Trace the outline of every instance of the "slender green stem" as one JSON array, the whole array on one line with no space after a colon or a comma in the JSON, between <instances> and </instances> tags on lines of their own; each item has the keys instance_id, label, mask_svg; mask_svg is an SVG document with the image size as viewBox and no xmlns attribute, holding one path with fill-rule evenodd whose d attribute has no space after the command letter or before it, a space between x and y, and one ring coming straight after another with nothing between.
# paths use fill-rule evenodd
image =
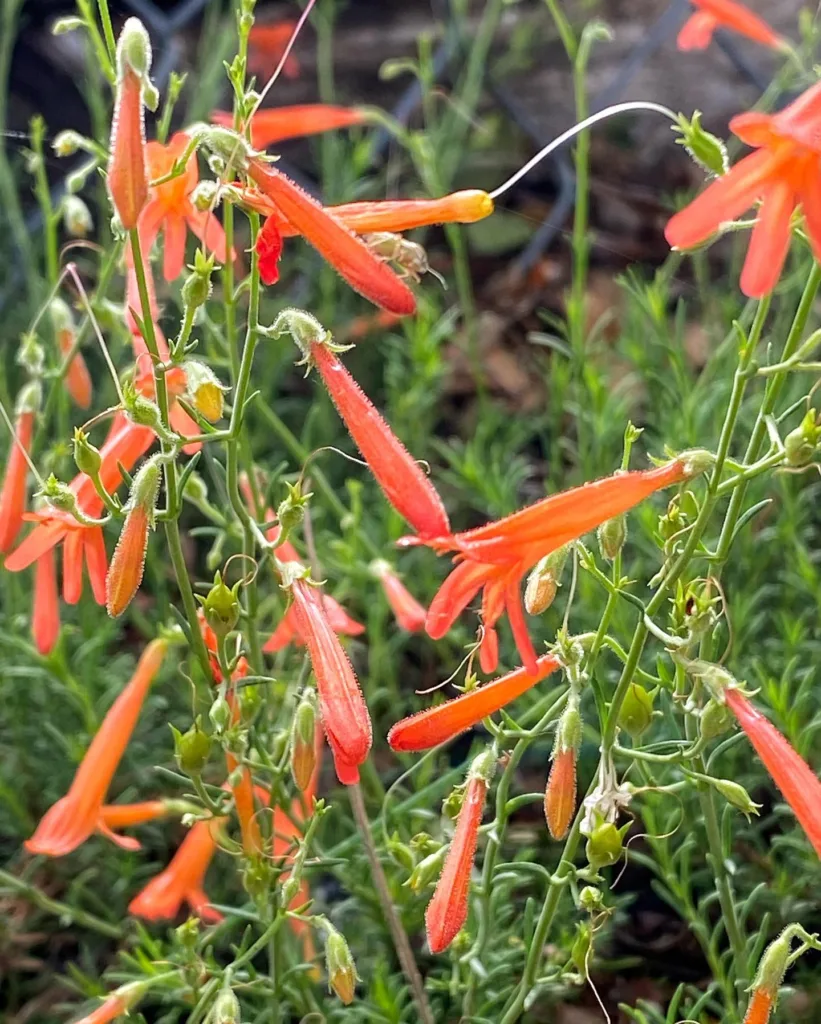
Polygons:
<instances>
[{"instance_id":1,"label":"slender green stem","mask_svg":"<svg viewBox=\"0 0 821 1024\"><path fill-rule=\"evenodd\" d=\"M74 906L68 905L49 896L33 884L0 869L0 886L7 886L27 899L40 909L61 919L64 928L73 923L113 939L120 939L123 933L120 927L103 920Z\"/></svg>"},{"instance_id":2,"label":"slender green stem","mask_svg":"<svg viewBox=\"0 0 821 1024\"><path fill-rule=\"evenodd\" d=\"M108 4L108 0L97 0L98 9L103 30L103 34L110 59L113 65L116 58L116 43Z\"/></svg>"}]
</instances>

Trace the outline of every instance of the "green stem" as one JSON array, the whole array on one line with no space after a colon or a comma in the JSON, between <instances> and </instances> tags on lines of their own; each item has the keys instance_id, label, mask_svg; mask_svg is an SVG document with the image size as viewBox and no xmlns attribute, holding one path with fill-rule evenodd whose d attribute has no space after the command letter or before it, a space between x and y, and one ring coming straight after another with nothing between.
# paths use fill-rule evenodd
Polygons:
<instances>
[{"instance_id":1,"label":"green stem","mask_svg":"<svg viewBox=\"0 0 821 1024\"><path fill-rule=\"evenodd\" d=\"M104 36L110 59L113 65L116 59L116 40L114 34L110 13L107 0L97 0L97 4L100 16Z\"/></svg>"},{"instance_id":2,"label":"green stem","mask_svg":"<svg viewBox=\"0 0 821 1024\"><path fill-rule=\"evenodd\" d=\"M121 939L123 930L118 926L110 923L80 909L57 900L47 895L35 885L0 869L0 885L7 886L20 894L40 909L61 919L64 928L74 923L113 939Z\"/></svg>"}]
</instances>

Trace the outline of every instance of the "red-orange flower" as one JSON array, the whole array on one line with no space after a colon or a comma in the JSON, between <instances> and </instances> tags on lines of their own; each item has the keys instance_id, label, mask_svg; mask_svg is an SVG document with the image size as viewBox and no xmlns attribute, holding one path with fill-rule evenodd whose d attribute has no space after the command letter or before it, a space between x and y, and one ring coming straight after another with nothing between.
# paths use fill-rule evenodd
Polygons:
<instances>
[{"instance_id":1,"label":"red-orange flower","mask_svg":"<svg viewBox=\"0 0 821 1024\"><path fill-rule=\"evenodd\" d=\"M397 752L415 752L429 749L455 737L516 699L560 666L558 659L554 655L546 654L537 659L536 671L530 673L523 668L519 668L478 688L469 691L456 698L417 713L396 723L388 733L388 744Z\"/></svg>"},{"instance_id":2,"label":"red-orange flower","mask_svg":"<svg viewBox=\"0 0 821 1024\"><path fill-rule=\"evenodd\" d=\"M291 605L278 625L263 647L265 653L275 653L291 643L304 647L306 642L294 605ZM322 603L326 618L333 631L338 635L357 636L365 633L365 627L349 615L342 605L331 596L323 593ZM299 559L282 559L277 548L278 557L282 560L295 561Z\"/></svg>"},{"instance_id":3,"label":"red-orange flower","mask_svg":"<svg viewBox=\"0 0 821 1024\"><path fill-rule=\"evenodd\" d=\"M427 612L423 606L412 596L390 565L386 561L378 560L372 564L371 569L382 585L387 600L400 627L409 632L417 632L424 627Z\"/></svg>"},{"instance_id":4,"label":"red-orange flower","mask_svg":"<svg viewBox=\"0 0 821 1024\"><path fill-rule=\"evenodd\" d=\"M32 613L32 635L37 649L43 656L52 650L58 638L60 626L59 599L57 584L55 550L49 549L37 558L35 566L34 591Z\"/></svg>"},{"instance_id":5,"label":"red-orange flower","mask_svg":"<svg viewBox=\"0 0 821 1024\"><path fill-rule=\"evenodd\" d=\"M429 479L329 346L317 340L305 354L317 369L341 417L389 502L406 520L424 541L450 534L449 521L440 496Z\"/></svg>"},{"instance_id":6,"label":"red-orange flower","mask_svg":"<svg viewBox=\"0 0 821 1024\"><path fill-rule=\"evenodd\" d=\"M139 1002L148 987L145 981L141 980L126 984L113 991L100 1006L89 1014L78 1020L73 1024L106 1024L127 1013Z\"/></svg>"},{"instance_id":7,"label":"red-orange flower","mask_svg":"<svg viewBox=\"0 0 821 1024\"><path fill-rule=\"evenodd\" d=\"M154 527L155 508L158 495L161 472L160 464L155 457L146 461L134 478L122 530L111 561L106 578L106 607L110 617L117 617L125 611L136 593L142 580L150 529Z\"/></svg>"},{"instance_id":8,"label":"red-orange flower","mask_svg":"<svg viewBox=\"0 0 821 1024\"><path fill-rule=\"evenodd\" d=\"M304 104L274 108L258 109L251 118L250 142L254 149L262 150L275 143L290 139L308 136L363 123L367 118L367 111L325 104ZM211 113L211 122L229 128L233 127L234 118L232 112L216 110Z\"/></svg>"},{"instance_id":9,"label":"red-orange flower","mask_svg":"<svg viewBox=\"0 0 821 1024\"><path fill-rule=\"evenodd\" d=\"M566 706L557 724L551 769L545 793L544 807L546 820L550 834L556 840L563 839L569 829L575 808L577 783L576 774L576 758L581 739L582 725L579 709L579 699L576 690L571 689Z\"/></svg>"},{"instance_id":10,"label":"red-orange flower","mask_svg":"<svg viewBox=\"0 0 821 1024\"><path fill-rule=\"evenodd\" d=\"M207 251L212 252L221 264L227 259L225 234L222 226L211 211L198 211L189 198L199 181L196 155L192 153L188 159L182 174L151 188L151 197L139 217L140 242L143 253L147 254L160 232L164 233L164 249L163 272L166 281L173 281L182 273L185 265L185 250L187 229L191 230ZM146 156L152 181L164 177L184 154L191 140L183 131L174 134L166 146L153 140L146 145Z\"/></svg>"},{"instance_id":11,"label":"red-orange flower","mask_svg":"<svg viewBox=\"0 0 821 1024\"><path fill-rule=\"evenodd\" d=\"M252 73L267 77L275 71L297 27L297 21L285 20L271 24L254 24L249 34L248 70ZM291 52L286 59L282 69L283 74L290 79L299 75L299 64L296 57Z\"/></svg>"},{"instance_id":12,"label":"red-orange flower","mask_svg":"<svg viewBox=\"0 0 821 1024\"><path fill-rule=\"evenodd\" d=\"M745 6L735 0L689 0L695 9L680 31L677 40L678 48L683 51L705 49L711 42L716 29L723 28L736 32L760 44L774 48L783 48L784 42L769 24Z\"/></svg>"},{"instance_id":13,"label":"red-orange flower","mask_svg":"<svg viewBox=\"0 0 821 1024\"><path fill-rule=\"evenodd\" d=\"M489 781L493 768L493 763L488 754L483 754L475 759L468 774L463 803L460 810L455 831L447 853L443 869L425 916L427 938L431 951L435 954L445 951L467 920L469 884Z\"/></svg>"},{"instance_id":14,"label":"red-orange flower","mask_svg":"<svg viewBox=\"0 0 821 1024\"><path fill-rule=\"evenodd\" d=\"M165 800L158 799L130 804L118 804L104 805L101 809L101 817L105 825L112 830L116 830L159 819L172 813L173 804Z\"/></svg>"},{"instance_id":15,"label":"red-orange flower","mask_svg":"<svg viewBox=\"0 0 821 1024\"><path fill-rule=\"evenodd\" d=\"M211 906L203 888L205 876L216 849L215 830L224 823L224 819L201 820L193 825L167 867L150 881L131 902L128 909L131 914L152 921L174 919L185 902L194 912L206 922L215 922L222 919L222 915Z\"/></svg>"},{"instance_id":16,"label":"red-orange flower","mask_svg":"<svg viewBox=\"0 0 821 1024\"><path fill-rule=\"evenodd\" d=\"M687 206L672 217L665 230L667 240L674 248L687 249L700 245L755 204L760 203L740 281L742 291L749 297L760 297L772 291L780 277L790 245L792 216L799 207L803 214L808 237L816 259L821 257L821 83L817 83L775 116L752 111L737 116L729 123L733 133L757 151L744 157L726 173L713 182Z\"/></svg>"},{"instance_id":17,"label":"red-orange flower","mask_svg":"<svg viewBox=\"0 0 821 1024\"><path fill-rule=\"evenodd\" d=\"M337 776L346 785L356 783L359 778L358 766L367 758L372 739L371 723L366 704L352 667L327 617L319 589L303 579L295 579L290 587L300 630L305 639L317 685L320 713L324 730L333 754Z\"/></svg>"},{"instance_id":18,"label":"red-orange flower","mask_svg":"<svg viewBox=\"0 0 821 1024\"><path fill-rule=\"evenodd\" d=\"M146 695L161 665L168 646L166 641L157 639L146 647L129 682L107 713L75 775L68 793L50 808L40 822L34 834L25 844L29 852L55 856L67 855L80 845L95 831L100 831L122 846L133 850L136 841L113 835L101 813L105 796L114 774L131 737Z\"/></svg>"},{"instance_id":19,"label":"red-orange flower","mask_svg":"<svg viewBox=\"0 0 821 1024\"><path fill-rule=\"evenodd\" d=\"M14 543L21 527L26 504L28 463L24 454L30 450L32 440L35 414L34 408L19 408L14 426L15 430L8 455L0 498L0 554L6 554Z\"/></svg>"},{"instance_id":20,"label":"red-orange flower","mask_svg":"<svg viewBox=\"0 0 821 1024\"><path fill-rule=\"evenodd\" d=\"M416 300L411 290L364 242L351 232L338 220L277 169L253 158L248 161L247 172L256 185L274 204L283 215L330 264L335 268L351 287L378 306L401 315L410 315L416 311Z\"/></svg>"},{"instance_id":21,"label":"red-orange flower","mask_svg":"<svg viewBox=\"0 0 821 1024\"><path fill-rule=\"evenodd\" d=\"M136 226L139 215L147 200L148 190L145 149L143 87L151 62L151 50L147 32L137 18L129 18L124 26L117 46L117 86L110 147L110 158L107 173L107 183L112 202L124 228L129 231Z\"/></svg>"},{"instance_id":22,"label":"red-orange flower","mask_svg":"<svg viewBox=\"0 0 821 1024\"><path fill-rule=\"evenodd\" d=\"M766 1024L769 1020L774 1004L774 998L772 993L766 989L758 988L754 990L746 1012L744 1020L744 1024Z\"/></svg>"},{"instance_id":23,"label":"red-orange flower","mask_svg":"<svg viewBox=\"0 0 821 1024\"><path fill-rule=\"evenodd\" d=\"M809 766L794 749L785 737L756 709L749 702L740 689L730 685L724 692L725 700L804 830L816 852L821 858L821 782Z\"/></svg>"}]
</instances>

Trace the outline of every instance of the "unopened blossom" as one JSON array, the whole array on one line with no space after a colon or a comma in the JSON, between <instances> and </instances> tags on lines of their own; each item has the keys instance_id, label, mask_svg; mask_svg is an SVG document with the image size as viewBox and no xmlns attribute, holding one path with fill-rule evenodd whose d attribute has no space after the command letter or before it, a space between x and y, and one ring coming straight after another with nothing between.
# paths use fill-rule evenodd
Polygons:
<instances>
[{"instance_id":1,"label":"unopened blossom","mask_svg":"<svg viewBox=\"0 0 821 1024\"><path fill-rule=\"evenodd\" d=\"M435 954L443 952L458 934L467 919L469 886L487 791L494 771L494 758L488 754L481 754L474 760L468 773L463 802L458 816L457 823L434 894L425 913L426 933L431 951Z\"/></svg>"},{"instance_id":2,"label":"unopened blossom","mask_svg":"<svg viewBox=\"0 0 821 1024\"><path fill-rule=\"evenodd\" d=\"M117 44L117 82L107 178L107 183L112 202L124 229L130 230L137 226L138 218L148 199L148 176L146 162L144 120L144 89L151 63L151 47L147 32L138 18L129 18L124 26Z\"/></svg>"},{"instance_id":3,"label":"unopened blossom","mask_svg":"<svg viewBox=\"0 0 821 1024\"><path fill-rule=\"evenodd\" d=\"M454 738L486 717L498 711L530 689L561 665L555 655L545 654L537 659L536 671L531 673L522 667L482 686L468 691L460 696L417 713L396 723L388 733L388 744L397 752L422 751Z\"/></svg>"},{"instance_id":4,"label":"unopened blossom","mask_svg":"<svg viewBox=\"0 0 821 1024\"><path fill-rule=\"evenodd\" d=\"M563 839L567 833L575 810L577 785L576 770L576 761L581 740L581 720L579 712L579 697L575 691L571 691L567 704L557 724L550 774L545 792L544 810L550 835L556 840Z\"/></svg>"},{"instance_id":5,"label":"unopened blossom","mask_svg":"<svg viewBox=\"0 0 821 1024\"><path fill-rule=\"evenodd\" d=\"M16 405L13 436L10 442L0 494L0 554L5 554L12 548L22 525L26 506L28 465L26 454L30 451L33 435L35 416L40 404L40 386L33 383L22 390Z\"/></svg>"},{"instance_id":6,"label":"unopened blossom","mask_svg":"<svg viewBox=\"0 0 821 1024\"><path fill-rule=\"evenodd\" d=\"M95 832L99 831L125 848L133 849L136 841L114 835L102 816L103 803L114 774L129 742L146 696L163 661L168 646L166 641L157 639L151 642L144 650L129 682L111 706L78 768L68 792L47 811L30 839L24 844L29 852L53 856L63 856L73 851Z\"/></svg>"},{"instance_id":7,"label":"unopened blossom","mask_svg":"<svg viewBox=\"0 0 821 1024\"><path fill-rule=\"evenodd\" d=\"M695 10L682 27L677 38L678 48L683 51L706 49L712 40L716 29L726 29L744 36L762 45L776 49L784 48L785 42L771 27L767 22L744 5L736 0L689 0Z\"/></svg>"},{"instance_id":8,"label":"unopened blossom","mask_svg":"<svg viewBox=\"0 0 821 1024\"><path fill-rule=\"evenodd\" d=\"M821 83L816 83L780 112L772 114L754 111L736 116L729 122L733 133L756 151L740 159L729 171L711 182L705 190L668 222L665 232L668 243L676 249L692 249L704 243L755 205L759 204L740 281L741 289L748 297L762 297L774 289L781 275L791 243L793 217L798 209L803 214L808 240L817 259L821 256Z\"/></svg>"},{"instance_id":9,"label":"unopened blossom","mask_svg":"<svg viewBox=\"0 0 821 1024\"><path fill-rule=\"evenodd\" d=\"M136 593L142 580L150 530L154 529L156 508L161 472L160 464L156 456L144 463L134 478L122 528L106 577L106 607L109 615L114 618L122 614L128 606Z\"/></svg>"}]
</instances>

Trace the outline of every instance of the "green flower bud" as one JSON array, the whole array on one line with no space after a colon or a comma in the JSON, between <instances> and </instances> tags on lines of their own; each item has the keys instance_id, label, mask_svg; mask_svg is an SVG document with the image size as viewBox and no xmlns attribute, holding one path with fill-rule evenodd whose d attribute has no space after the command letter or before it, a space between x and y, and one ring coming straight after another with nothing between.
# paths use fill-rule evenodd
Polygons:
<instances>
[{"instance_id":1,"label":"green flower bud","mask_svg":"<svg viewBox=\"0 0 821 1024\"><path fill-rule=\"evenodd\" d=\"M586 977L588 966L588 958L592 944L592 930L588 921L581 921L577 923L576 934L570 950L570 957L579 974Z\"/></svg>"},{"instance_id":2,"label":"green flower bud","mask_svg":"<svg viewBox=\"0 0 821 1024\"><path fill-rule=\"evenodd\" d=\"M58 133L54 138L52 144L52 149L55 155L59 157L64 157L73 155L80 150L85 150L89 144L86 138L74 130L65 130Z\"/></svg>"},{"instance_id":3,"label":"green flower bud","mask_svg":"<svg viewBox=\"0 0 821 1024\"><path fill-rule=\"evenodd\" d=\"M345 1005L352 1003L354 998L356 981L358 977L354 961L347 943L342 934L329 925L325 925L328 930L325 949L326 955L326 966L330 987Z\"/></svg>"},{"instance_id":4,"label":"green flower bud","mask_svg":"<svg viewBox=\"0 0 821 1024\"><path fill-rule=\"evenodd\" d=\"M445 817L454 822L458 816L464 801L465 791L465 785L461 784L453 788L443 802L442 807L442 812Z\"/></svg>"},{"instance_id":5,"label":"green flower bud","mask_svg":"<svg viewBox=\"0 0 821 1024\"><path fill-rule=\"evenodd\" d=\"M812 459L818 446L821 430L816 421L816 413L814 409L809 409L805 415L800 425L788 433L784 441L784 445L787 464L793 467L802 467L808 464Z\"/></svg>"},{"instance_id":6,"label":"green flower bud","mask_svg":"<svg viewBox=\"0 0 821 1024\"><path fill-rule=\"evenodd\" d=\"M158 405L152 400L140 394L132 384L127 382L122 388L124 404L124 410L129 419L135 424L148 427L152 430L162 439L173 441L174 437L163 424L161 415Z\"/></svg>"},{"instance_id":7,"label":"green flower bud","mask_svg":"<svg viewBox=\"0 0 821 1024\"><path fill-rule=\"evenodd\" d=\"M122 76L128 68L142 78L147 76L151 66L152 56L150 38L147 31L141 21L135 17L130 17L125 23L118 38L116 55L118 75Z\"/></svg>"},{"instance_id":8,"label":"green flower bud","mask_svg":"<svg viewBox=\"0 0 821 1024\"><path fill-rule=\"evenodd\" d=\"M200 925L200 920L196 917L192 916L174 930L174 934L178 942L186 949L191 952L195 949L199 939Z\"/></svg>"},{"instance_id":9,"label":"green flower bud","mask_svg":"<svg viewBox=\"0 0 821 1024\"><path fill-rule=\"evenodd\" d=\"M303 493L300 484L294 485L286 484L288 491L286 498L281 501L277 510L277 518L282 529L281 539L285 538L290 532L301 524L304 518L306 506L313 494L309 493Z\"/></svg>"},{"instance_id":10,"label":"green flower bud","mask_svg":"<svg viewBox=\"0 0 821 1024\"><path fill-rule=\"evenodd\" d=\"M211 747L211 739L201 728L201 721L199 717L184 735L172 725L171 727L174 739L175 751L175 758L181 771L187 775L196 777L200 776L208 761Z\"/></svg>"},{"instance_id":11,"label":"green flower bud","mask_svg":"<svg viewBox=\"0 0 821 1024\"><path fill-rule=\"evenodd\" d=\"M387 840L387 849L389 854L395 862L410 873L415 867L415 858L409 846L404 843L400 838L398 832L395 831Z\"/></svg>"},{"instance_id":12,"label":"green flower bud","mask_svg":"<svg viewBox=\"0 0 821 1024\"><path fill-rule=\"evenodd\" d=\"M261 857L253 857L247 861L243 875L243 886L251 898L258 904L267 899L275 879L275 868L271 862Z\"/></svg>"},{"instance_id":13,"label":"green flower bud","mask_svg":"<svg viewBox=\"0 0 821 1024\"><path fill-rule=\"evenodd\" d=\"M629 687L621 708L618 718L618 725L634 739L638 739L649 727L652 721L656 691L649 692L634 681Z\"/></svg>"},{"instance_id":14,"label":"green flower bud","mask_svg":"<svg viewBox=\"0 0 821 1024\"><path fill-rule=\"evenodd\" d=\"M42 401L42 388L39 380L33 380L24 385L18 394L15 404L15 412L18 416L25 413L34 413L39 412Z\"/></svg>"},{"instance_id":15,"label":"green flower bud","mask_svg":"<svg viewBox=\"0 0 821 1024\"><path fill-rule=\"evenodd\" d=\"M315 739L317 722L316 707L316 697L313 690L305 690L294 714L292 726L290 753L290 764L292 776L297 787L301 792L305 792L308 788L316 766L316 744Z\"/></svg>"},{"instance_id":16,"label":"green flower bud","mask_svg":"<svg viewBox=\"0 0 821 1024\"><path fill-rule=\"evenodd\" d=\"M238 621L240 613L240 605L238 597L240 583L235 584L234 588L229 588L222 580L221 573L217 571L214 578L214 583L205 598L200 598L207 623L218 637L225 637L234 629Z\"/></svg>"},{"instance_id":17,"label":"green flower bud","mask_svg":"<svg viewBox=\"0 0 821 1024\"><path fill-rule=\"evenodd\" d=\"M600 552L603 558L610 562L614 561L623 548L627 534L627 524L625 515L621 514L606 521L600 525L597 531L597 536Z\"/></svg>"},{"instance_id":18,"label":"green flower bud","mask_svg":"<svg viewBox=\"0 0 821 1024\"><path fill-rule=\"evenodd\" d=\"M203 212L211 211L215 205L215 201L219 193L219 186L217 182L209 180L201 180L189 195L189 199L198 211ZM183 289L183 297L185 300L185 292Z\"/></svg>"},{"instance_id":19,"label":"green flower bud","mask_svg":"<svg viewBox=\"0 0 821 1024\"><path fill-rule=\"evenodd\" d=\"M281 885L281 905L288 908L296 898L300 890L300 880L292 875Z\"/></svg>"},{"instance_id":20,"label":"green flower bud","mask_svg":"<svg viewBox=\"0 0 821 1024\"><path fill-rule=\"evenodd\" d=\"M232 715L230 706L224 696L219 695L213 702L209 711L209 718L217 734L222 734L230 724Z\"/></svg>"},{"instance_id":21,"label":"green flower bud","mask_svg":"<svg viewBox=\"0 0 821 1024\"><path fill-rule=\"evenodd\" d=\"M586 848L587 859L592 869L597 872L602 868L615 864L621 857L623 850L623 838L629 828L629 823L619 829L612 823L604 821L598 824L587 839Z\"/></svg>"},{"instance_id":22,"label":"green flower bud","mask_svg":"<svg viewBox=\"0 0 821 1024\"><path fill-rule=\"evenodd\" d=\"M711 698L705 705L700 718L700 732L702 739L711 740L727 732L734 725L734 716L726 705Z\"/></svg>"},{"instance_id":23,"label":"green flower bud","mask_svg":"<svg viewBox=\"0 0 821 1024\"><path fill-rule=\"evenodd\" d=\"M93 230L93 222L90 211L87 205L79 196L69 193L64 196L62 204L62 214L64 227L69 235L76 238L84 238Z\"/></svg>"},{"instance_id":24,"label":"green flower bud","mask_svg":"<svg viewBox=\"0 0 821 1024\"><path fill-rule=\"evenodd\" d=\"M732 806L738 809L749 819L751 815L758 815L758 811L761 805L753 802L744 787L734 781L726 779L711 779L711 784Z\"/></svg>"},{"instance_id":25,"label":"green flower bud","mask_svg":"<svg viewBox=\"0 0 821 1024\"><path fill-rule=\"evenodd\" d=\"M199 248L196 254L192 273L187 277L183 285L181 294L184 305L191 309L195 309L203 305L209 298L212 290L211 275L215 266L215 260L213 255L206 258Z\"/></svg>"},{"instance_id":26,"label":"green flower bud","mask_svg":"<svg viewBox=\"0 0 821 1024\"><path fill-rule=\"evenodd\" d=\"M34 333L28 332L21 336L16 360L31 377L38 377L42 375L45 363L45 350L37 337Z\"/></svg>"},{"instance_id":27,"label":"green flower bud","mask_svg":"<svg viewBox=\"0 0 821 1024\"><path fill-rule=\"evenodd\" d=\"M280 312L266 333L273 338L278 338L285 334L290 334L305 358L309 358L312 345L317 344L325 344L331 341L331 336L314 316L302 310L294 308L289 308Z\"/></svg>"},{"instance_id":28,"label":"green flower bud","mask_svg":"<svg viewBox=\"0 0 821 1024\"><path fill-rule=\"evenodd\" d=\"M96 477L99 473L102 462L101 454L97 448L91 444L86 433L80 427L75 427L73 444L74 448L74 460L78 471L92 477Z\"/></svg>"},{"instance_id":29,"label":"green flower bud","mask_svg":"<svg viewBox=\"0 0 821 1024\"><path fill-rule=\"evenodd\" d=\"M449 846L443 844L440 849L428 855L415 865L408 879L405 883L413 892L420 892L434 882L440 875Z\"/></svg>"},{"instance_id":30,"label":"green flower bud","mask_svg":"<svg viewBox=\"0 0 821 1024\"><path fill-rule=\"evenodd\" d=\"M725 174L729 168L729 161L726 147L720 139L705 130L700 124L701 112L695 111L690 121L680 113L673 128L679 135L675 142L684 147L693 160L704 170L710 174L719 175Z\"/></svg>"},{"instance_id":31,"label":"green flower bud","mask_svg":"<svg viewBox=\"0 0 821 1024\"><path fill-rule=\"evenodd\" d=\"M586 886L579 892L579 907L583 910L589 913L601 912L604 908L604 904L603 895L600 889L590 886Z\"/></svg>"},{"instance_id":32,"label":"green flower bud","mask_svg":"<svg viewBox=\"0 0 821 1024\"><path fill-rule=\"evenodd\" d=\"M74 16L65 16L56 19L52 25L51 31L53 35L57 36L68 33L77 29L85 27L85 22L82 18Z\"/></svg>"},{"instance_id":33,"label":"green flower bud","mask_svg":"<svg viewBox=\"0 0 821 1024\"><path fill-rule=\"evenodd\" d=\"M222 417L224 406L224 392L231 389L222 384L210 368L206 364L196 360L188 360L183 365L186 375L188 395L194 408L210 422L215 422Z\"/></svg>"},{"instance_id":34,"label":"green flower bud","mask_svg":"<svg viewBox=\"0 0 821 1024\"><path fill-rule=\"evenodd\" d=\"M214 1003L210 1018L211 1024L240 1024L241 1016L240 1006L236 996L230 988L224 986Z\"/></svg>"}]
</instances>

